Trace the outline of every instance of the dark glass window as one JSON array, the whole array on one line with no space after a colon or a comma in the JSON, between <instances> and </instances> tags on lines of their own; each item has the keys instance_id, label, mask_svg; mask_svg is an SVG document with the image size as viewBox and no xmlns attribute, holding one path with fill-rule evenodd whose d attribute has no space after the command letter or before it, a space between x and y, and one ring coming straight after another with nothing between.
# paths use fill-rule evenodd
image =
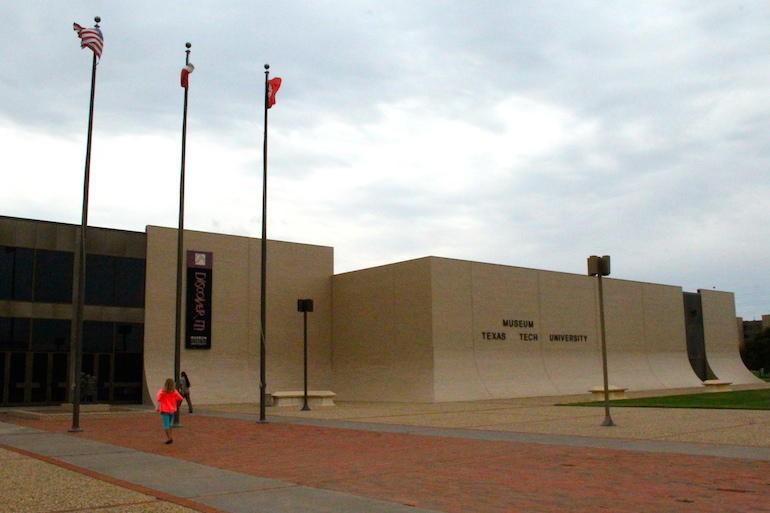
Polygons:
<instances>
[{"instance_id":1,"label":"dark glass window","mask_svg":"<svg viewBox=\"0 0 770 513\"><path fill-rule=\"evenodd\" d=\"M22 352L11 352L10 364L9 387L8 401L12 403L19 403L24 401L24 387L26 380L26 361L28 353Z\"/></svg>"},{"instance_id":2,"label":"dark glass window","mask_svg":"<svg viewBox=\"0 0 770 513\"><path fill-rule=\"evenodd\" d=\"M32 377L31 402L45 402L48 394L48 353L33 353Z\"/></svg>"},{"instance_id":3,"label":"dark glass window","mask_svg":"<svg viewBox=\"0 0 770 513\"><path fill-rule=\"evenodd\" d=\"M30 324L30 320L25 318L20 318L0 317L0 350L14 350L27 351L29 344Z\"/></svg>"},{"instance_id":4,"label":"dark glass window","mask_svg":"<svg viewBox=\"0 0 770 513\"><path fill-rule=\"evenodd\" d=\"M109 322L89 321L85 321L83 329L83 352L94 353L111 353L113 350L113 337L114 323Z\"/></svg>"},{"instance_id":5,"label":"dark glass window","mask_svg":"<svg viewBox=\"0 0 770 513\"><path fill-rule=\"evenodd\" d=\"M66 399L67 385L68 354L60 353L53 353L52 385L52 401L57 402L62 402Z\"/></svg>"},{"instance_id":6,"label":"dark glass window","mask_svg":"<svg viewBox=\"0 0 770 513\"><path fill-rule=\"evenodd\" d=\"M0 246L0 299L24 301L32 301L33 268L33 257L34 253L32 249Z\"/></svg>"},{"instance_id":7,"label":"dark glass window","mask_svg":"<svg viewBox=\"0 0 770 513\"><path fill-rule=\"evenodd\" d=\"M144 307L145 262L144 259L128 258L115 258L115 305L129 307Z\"/></svg>"},{"instance_id":8,"label":"dark glass window","mask_svg":"<svg viewBox=\"0 0 770 513\"><path fill-rule=\"evenodd\" d=\"M64 352L69 351L71 322L69 320L49 319L32 319L32 351Z\"/></svg>"},{"instance_id":9,"label":"dark glass window","mask_svg":"<svg viewBox=\"0 0 770 513\"><path fill-rule=\"evenodd\" d=\"M86 353L82 355L81 366L81 373L88 375L95 375L95 354L91 353Z\"/></svg>"},{"instance_id":10,"label":"dark glass window","mask_svg":"<svg viewBox=\"0 0 770 513\"><path fill-rule=\"evenodd\" d=\"M114 268L115 266L113 257L98 255L87 255L86 260L87 264L86 271L86 291L85 300L86 304L110 306L114 304L115 292L115 275Z\"/></svg>"},{"instance_id":11,"label":"dark glass window","mask_svg":"<svg viewBox=\"0 0 770 513\"><path fill-rule=\"evenodd\" d=\"M1 351L0 352L0 405L8 401L6 394L6 389L5 382L6 384L5 375L5 367L6 353Z\"/></svg>"},{"instance_id":12,"label":"dark glass window","mask_svg":"<svg viewBox=\"0 0 770 513\"><path fill-rule=\"evenodd\" d=\"M58 251L36 250L36 256L34 294L35 302L71 303L72 299L72 290L74 255L70 253Z\"/></svg>"},{"instance_id":13,"label":"dark glass window","mask_svg":"<svg viewBox=\"0 0 770 513\"><path fill-rule=\"evenodd\" d=\"M86 296L86 304L107 306L144 307L144 286L145 262L141 259L105 256L101 255L87 255Z\"/></svg>"},{"instance_id":14,"label":"dark glass window","mask_svg":"<svg viewBox=\"0 0 770 513\"><path fill-rule=\"evenodd\" d=\"M114 380L117 382L141 382L142 376L142 359L141 355L133 354L122 354L115 356L115 371Z\"/></svg>"},{"instance_id":15,"label":"dark glass window","mask_svg":"<svg viewBox=\"0 0 770 513\"><path fill-rule=\"evenodd\" d=\"M117 328L115 351L117 353L142 353L143 343L143 324L130 324L118 323Z\"/></svg>"}]
</instances>

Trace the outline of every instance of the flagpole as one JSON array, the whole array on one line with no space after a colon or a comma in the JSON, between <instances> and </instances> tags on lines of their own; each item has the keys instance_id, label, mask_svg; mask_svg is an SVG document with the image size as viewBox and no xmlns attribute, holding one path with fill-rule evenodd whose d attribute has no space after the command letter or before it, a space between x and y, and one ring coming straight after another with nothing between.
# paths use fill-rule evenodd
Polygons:
<instances>
[{"instance_id":1,"label":"flagpole","mask_svg":"<svg viewBox=\"0 0 770 513\"><path fill-rule=\"evenodd\" d=\"M184 87L181 157L180 186L179 199L179 216L177 238L177 265L176 288L175 335L174 366L174 380L176 385L180 382L181 360L181 350L182 328L181 324L182 312L184 241L184 204L185 182L186 142L188 99L188 87ZM179 407L174 414L174 427L181 427ZM185 66L189 65L189 59L191 43L186 42L186 53Z\"/></svg>"},{"instance_id":2,"label":"flagpole","mask_svg":"<svg viewBox=\"0 0 770 513\"><path fill-rule=\"evenodd\" d=\"M85 165L84 176L82 211L78 255L77 253L75 274L77 281L76 298L75 302L73 340L71 344L71 364L74 369L71 384L72 398L72 422L69 432L79 432L83 429L79 426L80 414L80 405L82 361L83 316L86 272L86 236L88 220L88 209L90 170L95 86L97 56L94 51L92 63L91 84ZM96 15L95 20L97 29L102 18Z\"/></svg>"},{"instance_id":3,"label":"flagpole","mask_svg":"<svg viewBox=\"0 0 770 513\"><path fill-rule=\"evenodd\" d=\"M261 254L261 276L260 299L260 399L259 422L266 422L265 408L266 396L266 325L266 291L267 235L267 166L268 90L269 64L265 64L264 122L263 141L263 182L262 215Z\"/></svg>"}]
</instances>

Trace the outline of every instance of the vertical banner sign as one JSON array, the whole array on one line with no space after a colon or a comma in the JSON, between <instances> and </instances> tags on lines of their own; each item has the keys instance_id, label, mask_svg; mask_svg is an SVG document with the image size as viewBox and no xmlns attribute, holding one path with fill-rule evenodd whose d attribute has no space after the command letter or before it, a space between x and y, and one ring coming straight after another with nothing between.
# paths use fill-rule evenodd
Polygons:
<instances>
[{"instance_id":1,"label":"vertical banner sign","mask_svg":"<svg viewBox=\"0 0 770 513\"><path fill-rule=\"evenodd\" d=\"M212 252L194 251L189 250L187 254L187 281L185 349L211 349L211 337L213 273L213 256Z\"/></svg>"}]
</instances>

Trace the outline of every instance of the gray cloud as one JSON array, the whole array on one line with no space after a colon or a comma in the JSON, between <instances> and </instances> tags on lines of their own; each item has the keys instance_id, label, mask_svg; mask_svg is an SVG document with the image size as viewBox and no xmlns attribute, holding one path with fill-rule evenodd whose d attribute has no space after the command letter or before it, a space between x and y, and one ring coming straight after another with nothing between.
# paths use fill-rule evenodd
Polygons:
<instances>
[{"instance_id":1,"label":"gray cloud","mask_svg":"<svg viewBox=\"0 0 770 513\"><path fill-rule=\"evenodd\" d=\"M66 176L78 177L85 131L91 54L80 49L70 23L90 24L94 15L102 15L106 43L98 73L96 129L96 222L117 228L141 229L148 223L174 225L182 91L178 84L186 40L192 42L189 135L189 201L211 206L190 213L191 228L259 235L263 63L284 80L276 108L270 112L271 237L336 246L338 270L343 271L427 254L582 273L589 253L612 253L616 277L735 291L739 314L752 318L767 312L768 260L763 245L770 191L766 177L770 154L765 127L770 111L769 5L765 2L680 1L610 4L598 1L565 2L430 1L273 3L230 2L32 2L0 4L6 28L0 35L4 66L0 73L0 127L57 143L55 152L19 157L14 146L3 148L2 168L16 170L2 197L4 214L70 221L78 216L78 192L39 191L20 173L32 165L42 177L51 166ZM147 191L141 206L110 190Z\"/></svg>"}]
</instances>

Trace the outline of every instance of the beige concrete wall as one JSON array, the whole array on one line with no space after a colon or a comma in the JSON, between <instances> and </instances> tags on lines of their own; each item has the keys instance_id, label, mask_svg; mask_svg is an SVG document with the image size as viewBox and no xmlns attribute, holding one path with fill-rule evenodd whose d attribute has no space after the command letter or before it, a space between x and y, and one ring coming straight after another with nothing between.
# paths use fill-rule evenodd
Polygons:
<instances>
[{"instance_id":1,"label":"beige concrete wall","mask_svg":"<svg viewBox=\"0 0 770 513\"><path fill-rule=\"evenodd\" d=\"M593 278L586 276L544 271L539 271L540 291L540 301L542 316L542 342L546 371L560 394L585 393L592 387L602 383L601 350L599 335L598 301ZM586 338L577 341L559 340L560 335ZM615 373L610 367L610 383L622 385L613 377Z\"/></svg>"},{"instance_id":2,"label":"beige concrete wall","mask_svg":"<svg viewBox=\"0 0 770 513\"><path fill-rule=\"evenodd\" d=\"M739 353L739 337L735 322L734 293L703 289L698 291L701 297L706 356L709 365L718 379L738 384L759 384L764 383L754 376L744 365Z\"/></svg>"},{"instance_id":3,"label":"beige concrete wall","mask_svg":"<svg viewBox=\"0 0 770 513\"><path fill-rule=\"evenodd\" d=\"M604 279L605 308L608 356L608 366L610 378L615 384L635 390L645 390L688 387L697 387L701 383L692 369L687 355L682 293L681 287L620 280Z\"/></svg>"},{"instance_id":4,"label":"beige concrete wall","mask_svg":"<svg viewBox=\"0 0 770 513\"><path fill-rule=\"evenodd\" d=\"M436 401L555 394L557 390L549 378L545 364L541 336L536 340L522 339L538 335L542 325L539 297L539 279L537 271L526 269L437 258L433 258L434 318L435 331L434 344ZM505 322L522 320L534 325L520 328L505 326Z\"/></svg>"},{"instance_id":5,"label":"beige concrete wall","mask_svg":"<svg viewBox=\"0 0 770 513\"><path fill-rule=\"evenodd\" d=\"M597 281L594 277L432 257L339 275L334 278L334 386L344 399L413 401L449 401L543 395L584 393L602 382ZM605 297L609 378L611 384L637 390L700 386L687 358L681 287L603 279Z\"/></svg>"},{"instance_id":6,"label":"beige concrete wall","mask_svg":"<svg viewBox=\"0 0 770 513\"><path fill-rule=\"evenodd\" d=\"M181 369L187 372L193 384L192 397L194 403L257 402L259 398L260 239L189 231L185 231L185 249L213 252L212 348L208 350L187 350L182 344ZM309 387L315 389L328 389L331 385L331 278L333 271L333 248L269 240L268 245L266 367L267 392L302 389L303 335L302 313L297 312L296 301L300 298L314 298L315 311L308 314L309 368ZM174 326L176 283L177 230L150 226L147 230L147 260L145 330L145 380L151 399L166 378L172 376L174 363Z\"/></svg>"},{"instance_id":7,"label":"beige concrete wall","mask_svg":"<svg viewBox=\"0 0 770 513\"><path fill-rule=\"evenodd\" d=\"M334 277L333 324L334 347L333 352L333 388L339 399L394 401L433 401L433 380L431 307L430 260L426 258L417 260L341 274Z\"/></svg>"},{"instance_id":8,"label":"beige concrete wall","mask_svg":"<svg viewBox=\"0 0 770 513\"><path fill-rule=\"evenodd\" d=\"M436 400L444 400L580 393L602 384L597 278L546 271L433 258L435 380ZM608 373L611 384L638 390L700 385L687 360L680 288L604 278L603 283L605 300L608 355ZM505 321L531 321L532 327L504 326Z\"/></svg>"},{"instance_id":9,"label":"beige concrete wall","mask_svg":"<svg viewBox=\"0 0 770 513\"><path fill-rule=\"evenodd\" d=\"M433 317L431 321L433 333L434 400L441 401L474 399L480 397L491 397L479 373L469 372L469 368L474 368L476 364L474 358L474 299L472 295L472 262L443 259L431 259L432 303Z\"/></svg>"}]
</instances>

